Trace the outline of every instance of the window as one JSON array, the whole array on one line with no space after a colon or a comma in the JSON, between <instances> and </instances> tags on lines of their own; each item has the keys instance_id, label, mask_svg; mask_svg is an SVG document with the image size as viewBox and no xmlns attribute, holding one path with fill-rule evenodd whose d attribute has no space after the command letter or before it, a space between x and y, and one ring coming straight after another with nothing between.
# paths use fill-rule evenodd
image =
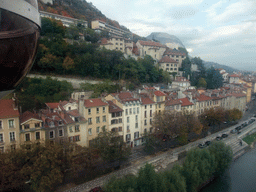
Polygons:
<instances>
[{"instance_id":1,"label":"window","mask_svg":"<svg viewBox=\"0 0 256 192\"><path fill-rule=\"evenodd\" d=\"M15 141L15 132L11 132L9 133L10 135L10 141Z\"/></svg>"},{"instance_id":2,"label":"window","mask_svg":"<svg viewBox=\"0 0 256 192\"><path fill-rule=\"evenodd\" d=\"M26 134L25 135L25 141L30 141L30 134L28 133Z\"/></svg>"},{"instance_id":3,"label":"window","mask_svg":"<svg viewBox=\"0 0 256 192\"><path fill-rule=\"evenodd\" d=\"M30 128L29 124L25 124L24 127L25 129L29 129Z\"/></svg>"},{"instance_id":4,"label":"window","mask_svg":"<svg viewBox=\"0 0 256 192\"><path fill-rule=\"evenodd\" d=\"M103 113L105 113L105 107L103 107Z\"/></svg>"},{"instance_id":5,"label":"window","mask_svg":"<svg viewBox=\"0 0 256 192\"><path fill-rule=\"evenodd\" d=\"M167 71L169 71L169 68L166 68Z\"/></svg>"},{"instance_id":6,"label":"window","mask_svg":"<svg viewBox=\"0 0 256 192\"><path fill-rule=\"evenodd\" d=\"M128 134L126 136L126 141L130 141L131 140L131 136L132 135Z\"/></svg>"},{"instance_id":7,"label":"window","mask_svg":"<svg viewBox=\"0 0 256 192\"><path fill-rule=\"evenodd\" d=\"M35 123L35 128L36 128L40 127L40 123Z\"/></svg>"},{"instance_id":8,"label":"window","mask_svg":"<svg viewBox=\"0 0 256 192\"><path fill-rule=\"evenodd\" d=\"M144 125L147 125L147 120L144 120Z\"/></svg>"},{"instance_id":9,"label":"window","mask_svg":"<svg viewBox=\"0 0 256 192\"><path fill-rule=\"evenodd\" d=\"M92 128L89 128L88 130L88 134L91 135L92 135Z\"/></svg>"},{"instance_id":10,"label":"window","mask_svg":"<svg viewBox=\"0 0 256 192\"><path fill-rule=\"evenodd\" d=\"M50 131L49 133L49 137L50 139L54 138L55 134L54 135L54 131Z\"/></svg>"},{"instance_id":11,"label":"window","mask_svg":"<svg viewBox=\"0 0 256 192\"><path fill-rule=\"evenodd\" d=\"M133 109L133 114L137 113L136 112L136 109L134 107Z\"/></svg>"},{"instance_id":12,"label":"window","mask_svg":"<svg viewBox=\"0 0 256 192\"><path fill-rule=\"evenodd\" d=\"M161 104L159 104L159 108L161 108Z\"/></svg>"},{"instance_id":13,"label":"window","mask_svg":"<svg viewBox=\"0 0 256 192\"><path fill-rule=\"evenodd\" d=\"M2 121L0 121L0 129L4 128L2 126Z\"/></svg>"},{"instance_id":14,"label":"window","mask_svg":"<svg viewBox=\"0 0 256 192\"><path fill-rule=\"evenodd\" d=\"M90 116L91 112L91 109L88 109L88 113Z\"/></svg>"},{"instance_id":15,"label":"window","mask_svg":"<svg viewBox=\"0 0 256 192\"><path fill-rule=\"evenodd\" d=\"M76 135L78 136L74 136L74 140L75 142L80 141L80 135Z\"/></svg>"},{"instance_id":16,"label":"window","mask_svg":"<svg viewBox=\"0 0 256 192\"><path fill-rule=\"evenodd\" d=\"M10 120L8 121L9 123L9 128L14 128L14 120Z\"/></svg>"},{"instance_id":17,"label":"window","mask_svg":"<svg viewBox=\"0 0 256 192\"><path fill-rule=\"evenodd\" d=\"M122 127L119 127L118 130L120 133L122 131Z\"/></svg>"},{"instance_id":18,"label":"window","mask_svg":"<svg viewBox=\"0 0 256 192\"><path fill-rule=\"evenodd\" d=\"M64 136L63 129L60 129L59 132L59 137L60 137Z\"/></svg>"},{"instance_id":19,"label":"window","mask_svg":"<svg viewBox=\"0 0 256 192\"><path fill-rule=\"evenodd\" d=\"M80 125L75 125L75 132L80 132Z\"/></svg>"},{"instance_id":20,"label":"window","mask_svg":"<svg viewBox=\"0 0 256 192\"><path fill-rule=\"evenodd\" d=\"M130 132L130 129L128 124L127 128L127 132Z\"/></svg>"},{"instance_id":21,"label":"window","mask_svg":"<svg viewBox=\"0 0 256 192\"><path fill-rule=\"evenodd\" d=\"M129 123L129 117L127 117L127 123Z\"/></svg>"},{"instance_id":22,"label":"window","mask_svg":"<svg viewBox=\"0 0 256 192\"><path fill-rule=\"evenodd\" d=\"M92 124L92 118L88 118L88 124Z\"/></svg>"},{"instance_id":23,"label":"window","mask_svg":"<svg viewBox=\"0 0 256 192\"><path fill-rule=\"evenodd\" d=\"M152 105L150 105L150 108L152 108Z\"/></svg>"},{"instance_id":24,"label":"window","mask_svg":"<svg viewBox=\"0 0 256 192\"><path fill-rule=\"evenodd\" d=\"M152 117L152 110L150 110L150 117Z\"/></svg>"},{"instance_id":25,"label":"window","mask_svg":"<svg viewBox=\"0 0 256 192\"><path fill-rule=\"evenodd\" d=\"M139 137L139 132L135 132L134 135L134 139L140 138Z\"/></svg>"},{"instance_id":26,"label":"window","mask_svg":"<svg viewBox=\"0 0 256 192\"><path fill-rule=\"evenodd\" d=\"M39 140L40 138L40 132L36 132L36 140Z\"/></svg>"},{"instance_id":27,"label":"window","mask_svg":"<svg viewBox=\"0 0 256 192\"><path fill-rule=\"evenodd\" d=\"M69 132L72 133L73 131L73 129L71 125L69 128Z\"/></svg>"},{"instance_id":28,"label":"window","mask_svg":"<svg viewBox=\"0 0 256 192\"><path fill-rule=\"evenodd\" d=\"M100 117L96 117L96 123L100 123Z\"/></svg>"},{"instance_id":29,"label":"window","mask_svg":"<svg viewBox=\"0 0 256 192\"><path fill-rule=\"evenodd\" d=\"M129 113L131 116L132 112L132 108L130 108L130 111Z\"/></svg>"},{"instance_id":30,"label":"window","mask_svg":"<svg viewBox=\"0 0 256 192\"><path fill-rule=\"evenodd\" d=\"M96 113L99 113L99 108L96 108Z\"/></svg>"},{"instance_id":31,"label":"window","mask_svg":"<svg viewBox=\"0 0 256 192\"><path fill-rule=\"evenodd\" d=\"M135 128L138 128L138 123L135 123Z\"/></svg>"},{"instance_id":32,"label":"window","mask_svg":"<svg viewBox=\"0 0 256 192\"><path fill-rule=\"evenodd\" d=\"M152 125L152 119L150 119L150 125Z\"/></svg>"},{"instance_id":33,"label":"window","mask_svg":"<svg viewBox=\"0 0 256 192\"><path fill-rule=\"evenodd\" d=\"M4 134L0 133L0 142L3 142L3 135Z\"/></svg>"},{"instance_id":34,"label":"window","mask_svg":"<svg viewBox=\"0 0 256 192\"><path fill-rule=\"evenodd\" d=\"M167 67L169 67L169 64L166 64Z\"/></svg>"},{"instance_id":35,"label":"window","mask_svg":"<svg viewBox=\"0 0 256 192\"><path fill-rule=\"evenodd\" d=\"M119 118L119 123L122 123L122 118Z\"/></svg>"},{"instance_id":36,"label":"window","mask_svg":"<svg viewBox=\"0 0 256 192\"><path fill-rule=\"evenodd\" d=\"M100 131L100 127L97 127L96 130L97 133L101 132Z\"/></svg>"},{"instance_id":37,"label":"window","mask_svg":"<svg viewBox=\"0 0 256 192\"><path fill-rule=\"evenodd\" d=\"M11 151L14 151L16 149L16 145L14 144L15 145L11 145Z\"/></svg>"},{"instance_id":38,"label":"window","mask_svg":"<svg viewBox=\"0 0 256 192\"><path fill-rule=\"evenodd\" d=\"M146 119L147 115L147 111L146 110L144 116Z\"/></svg>"},{"instance_id":39,"label":"window","mask_svg":"<svg viewBox=\"0 0 256 192\"><path fill-rule=\"evenodd\" d=\"M136 123L138 120L138 115L136 115L135 117Z\"/></svg>"},{"instance_id":40,"label":"window","mask_svg":"<svg viewBox=\"0 0 256 192\"><path fill-rule=\"evenodd\" d=\"M103 122L106 122L106 116L103 116Z\"/></svg>"},{"instance_id":41,"label":"window","mask_svg":"<svg viewBox=\"0 0 256 192\"><path fill-rule=\"evenodd\" d=\"M126 109L126 115L128 115L128 109Z\"/></svg>"}]
</instances>

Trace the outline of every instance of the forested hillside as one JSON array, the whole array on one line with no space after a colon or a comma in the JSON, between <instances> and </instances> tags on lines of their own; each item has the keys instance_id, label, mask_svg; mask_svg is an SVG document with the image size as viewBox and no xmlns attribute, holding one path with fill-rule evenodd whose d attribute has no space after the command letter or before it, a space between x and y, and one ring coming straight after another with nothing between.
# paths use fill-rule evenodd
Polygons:
<instances>
[{"instance_id":1,"label":"forested hillside","mask_svg":"<svg viewBox=\"0 0 256 192\"><path fill-rule=\"evenodd\" d=\"M41 33L42 37L40 41L39 48L36 60L32 69L32 72L39 72L45 74L53 73L54 74L67 75L65 74L85 77L89 77L114 80L118 80L122 79L128 81L138 84L143 83L154 83L170 81L168 73L158 68L154 65L154 60L149 56L144 57L146 58L136 60L132 58L126 59L121 51L113 51L99 48L97 42L100 37L104 36L104 34L98 34L90 29L86 29L85 33L87 34L86 39L92 43L84 41L75 41L77 33L85 29L75 26L72 28L66 28L59 22L51 19L43 18L42 21L42 31ZM73 45L68 43L63 39L67 36L74 39Z\"/></svg>"}]
</instances>

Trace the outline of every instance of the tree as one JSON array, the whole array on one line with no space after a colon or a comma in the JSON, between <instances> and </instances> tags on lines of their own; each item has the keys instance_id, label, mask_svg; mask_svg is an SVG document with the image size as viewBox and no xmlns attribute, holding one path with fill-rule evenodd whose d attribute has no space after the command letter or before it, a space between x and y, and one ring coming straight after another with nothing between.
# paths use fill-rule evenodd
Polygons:
<instances>
[{"instance_id":1,"label":"tree","mask_svg":"<svg viewBox=\"0 0 256 192\"><path fill-rule=\"evenodd\" d=\"M182 59L182 65L181 63L182 67L182 71L184 72L184 77L188 78L188 76L191 76L191 62L189 58L190 57L186 57L183 61Z\"/></svg>"},{"instance_id":2,"label":"tree","mask_svg":"<svg viewBox=\"0 0 256 192\"><path fill-rule=\"evenodd\" d=\"M198 81L197 86L199 88L206 88L207 87L207 83L205 79L201 77Z\"/></svg>"},{"instance_id":3,"label":"tree","mask_svg":"<svg viewBox=\"0 0 256 192\"><path fill-rule=\"evenodd\" d=\"M213 67L207 70L207 72L206 83L207 81L207 89L215 89L223 86L223 78L221 74L220 74L218 70L215 70Z\"/></svg>"},{"instance_id":4,"label":"tree","mask_svg":"<svg viewBox=\"0 0 256 192\"><path fill-rule=\"evenodd\" d=\"M106 131L103 127L103 131L95 138L93 143L93 147L98 150L101 157L104 161L124 160L126 160L130 154L130 147L128 147L121 137L118 136L117 132L110 131Z\"/></svg>"}]
</instances>

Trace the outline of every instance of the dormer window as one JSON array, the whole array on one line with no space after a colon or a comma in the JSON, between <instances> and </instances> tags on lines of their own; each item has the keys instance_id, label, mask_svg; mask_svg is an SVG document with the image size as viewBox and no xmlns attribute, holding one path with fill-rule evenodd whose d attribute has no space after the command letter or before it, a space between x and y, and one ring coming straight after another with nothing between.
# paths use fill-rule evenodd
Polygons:
<instances>
[{"instance_id":1,"label":"dormer window","mask_svg":"<svg viewBox=\"0 0 256 192\"><path fill-rule=\"evenodd\" d=\"M24 127L25 129L29 129L30 128L29 124L25 124Z\"/></svg>"},{"instance_id":2,"label":"dormer window","mask_svg":"<svg viewBox=\"0 0 256 192\"><path fill-rule=\"evenodd\" d=\"M50 127L54 127L54 122L52 120L49 124Z\"/></svg>"}]
</instances>

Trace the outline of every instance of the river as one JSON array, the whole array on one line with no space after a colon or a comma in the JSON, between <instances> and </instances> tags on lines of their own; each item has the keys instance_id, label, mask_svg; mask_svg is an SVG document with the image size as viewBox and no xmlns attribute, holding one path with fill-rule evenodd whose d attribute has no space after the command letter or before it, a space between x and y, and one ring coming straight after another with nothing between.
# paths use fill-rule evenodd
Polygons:
<instances>
[{"instance_id":1,"label":"river","mask_svg":"<svg viewBox=\"0 0 256 192\"><path fill-rule=\"evenodd\" d=\"M256 192L256 148L254 148L249 151L232 163L229 169L221 176L201 190L200 192Z\"/></svg>"}]
</instances>

